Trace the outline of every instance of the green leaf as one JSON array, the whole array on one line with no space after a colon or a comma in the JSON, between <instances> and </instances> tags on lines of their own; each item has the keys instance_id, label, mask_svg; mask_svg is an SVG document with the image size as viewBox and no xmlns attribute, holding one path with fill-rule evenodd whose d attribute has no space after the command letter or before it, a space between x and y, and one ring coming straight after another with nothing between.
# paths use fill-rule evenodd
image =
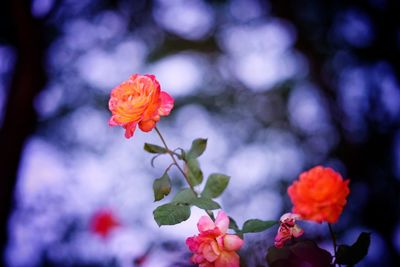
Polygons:
<instances>
[{"instance_id":1,"label":"green leaf","mask_svg":"<svg viewBox=\"0 0 400 267\"><path fill-rule=\"evenodd\" d=\"M191 185L194 186L201 184L201 183L203 180L203 174L199 166L197 159L193 158L188 160L186 166L187 170L186 174L187 172L188 179Z\"/></svg>"},{"instance_id":2,"label":"green leaf","mask_svg":"<svg viewBox=\"0 0 400 267\"><path fill-rule=\"evenodd\" d=\"M186 220L190 217L190 206L184 205L177 205L172 203L168 203L160 206L156 208L153 212L154 218L157 223L159 226L166 225L173 225L177 224Z\"/></svg>"},{"instance_id":3,"label":"green leaf","mask_svg":"<svg viewBox=\"0 0 400 267\"><path fill-rule=\"evenodd\" d=\"M146 143L144 145L144 150L150 153L155 154L164 154L168 152L166 149L160 146L152 144Z\"/></svg>"},{"instance_id":4,"label":"green leaf","mask_svg":"<svg viewBox=\"0 0 400 267\"><path fill-rule=\"evenodd\" d=\"M170 193L171 189L171 182L170 178L167 173L164 173L162 177L159 178L154 180L153 184L153 188L155 201L158 201L162 199Z\"/></svg>"},{"instance_id":5,"label":"green leaf","mask_svg":"<svg viewBox=\"0 0 400 267\"><path fill-rule=\"evenodd\" d=\"M223 174L214 173L209 176L207 180L206 185L202 193L200 194L204 197L211 198L215 198L221 195L226 188L229 182L230 178L230 177Z\"/></svg>"},{"instance_id":6,"label":"green leaf","mask_svg":"<svg viewBox=\"0 0 400 267\"><path fill-rule=\"evenodd\" d=\"M199 197L201 198L195 198L192 204L202 209L207 210L211 210L220 209L221 207L219 204L211 199L203 197Z\"/></svg>"},{"instance_id":7,"label":"green leaf","mask_svg":"<svg viewBox=\"0 0 400 267\"><path fill-rule=\"evenodd\" d=\"M198 138L198 139L193 140L191 147L186 156L186 157L189 161L191 158L197 158L202 155L206 148L207 144L207 139Z\"/></svg>"},{"instance_id":8,"label":"green leaf","mask_svg":"<svg viewBox=\"0 0 400 267\"><path fill-rule=\"evenodd\" d=\"M338 248L336 260L335 262L338 264L342 264L351 266L354 265L360 261L367 255L370 243L370 233L362 232L359 236L357 240L354 244L350 246L346 245L339 245Z\"/></svg>"},{"instance_id":9,"label":"green leaf","mask_svg":"<svg viewBox=\"0 0 400 267\"><path fill-rule=\"evenodd\" d=\"M267 221L265 221L257 219L251 219L249 220L248 220L244 223L242 231L244 233L253 233L265 231L273 226L279 222L275 221L271 221L273 220Z\"/></svg>"},{"instance_id":10,"label":"green leaf","mask_svg":"<svg viewBox=\"0 0 400 267\"><path fill-rule=\"evenodd\" d=\"M172 202L176 203L192 205L196 198L196 196L192 190L188 188L180 191L175 195L172 201Z\"/></svg>"},{"instance_id":11,"label":"green leaf","mask_svg":"<svg viewBox=\"0 0 400 267\"><path fill-rule=\"evenodd\" d=\"M172 203L189 205L194 205L202 209L209 210L213 210L221 208L219 204L211 199L206 198L202 197L197 197L191 189L188 188L181 191L176 194L172 201Z\"/></svg>"},{"instance_id":12,"label":"green leaf","mask_svg":"<svg viewBox=\"0 0 400 267\"><path fill-rule=\"evenodd\" d=\"M235 231L236 232L240 232L240 230L236 222L233 218L229 216L229 229L231 229Z\"/></svg>"}]
</instances>

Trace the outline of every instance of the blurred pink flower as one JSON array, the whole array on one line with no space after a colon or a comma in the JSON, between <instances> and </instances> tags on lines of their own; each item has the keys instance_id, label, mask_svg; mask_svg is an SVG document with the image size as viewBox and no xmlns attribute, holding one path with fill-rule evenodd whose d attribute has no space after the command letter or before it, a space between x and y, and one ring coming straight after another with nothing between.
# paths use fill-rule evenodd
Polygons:
<instances>
[{"instance_id":1,"label":"blurred pink flower","mask_svg":"<svg viewBox=\"0 0 400 267\"><path fill-rule=\"evenodd\" d=\"M282 215L280 219L280 224L277 235L276 234L275 241L275 247L279 248L283 247L284 243L294 237L296 238L300 236L304 233L304 230L299 227L296 223L296 219L297 220L301 219L299 215L291 213L287 213L283 215Z\"/></svg>"},{"instance_id":2,"label":"blurred pink flower","mask_svg":"<svg viewBox=\"0 0 400 267\"><path fill-rule=\"evenodd\" d=\"M112 116L109 121L109 126L115 126L119 125L125 128L125 137L128 138L132 137L137 126L137 124L142 131L147 132L151 131L156 125L156 123L160 120L160 116L168 116L174 105L174 99L167 93L160 90L160 86L154 75L143 75L133 74L128 80L123 82L112 90L109 102L109 108L112 114Z\"/></svg>"},{"instance_id":3,"label":"blurred pink flower","mask_svg":"<svg viewBox=\"0 0 400 267\"><path fill-rule=\"evenodd\" d=\"M99 210L92 216L90 224L90 228L92 232L105 238L109 235L112 230L121 225L120 224L120 223L114 214L109 210Z\"/></svg>"},{"instance_id":4,"label":"blurred pink flower","mask_svg":"<svg viewBox=\"0 0 400 267\"><path fill-rule=\"evenodd\" d=\"M201 216L197 226L200 233L199 235L187 238L186 243L190 250L194 254L191 258L192 263L197 264L201 267L239 267L239 256L235 251L240 249L244 241L236 235L230 234L226 234L229 224L229 219L225 212L221 211L220 210L214 223L209 216Z\"/></svg>"}]
</instances>

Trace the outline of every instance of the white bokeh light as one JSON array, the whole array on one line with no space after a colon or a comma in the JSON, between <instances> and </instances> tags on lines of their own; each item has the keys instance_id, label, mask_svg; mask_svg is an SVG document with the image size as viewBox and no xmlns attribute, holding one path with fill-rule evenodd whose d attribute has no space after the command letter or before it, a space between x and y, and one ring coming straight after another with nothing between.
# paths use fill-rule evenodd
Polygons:
<instances>
[{"instance_id":1,"label":"white bokeh light","mask_svg":"<svg viewBox=\"0 0 400 267\"><path fill-rule=\"evenodd\" d=\"M130 75L136 72L140 72L146 53L145 45L141 42L136 40L127 40L118 44L113 51L107 51L103 49L97 48L92 49L91 51L81 57L77 64L78 70L83 79L95 88L108 92L115 86L116 86L122 81L128 79Z\"/></svg>"},{"instance_id":2,"label":"white bokeh light","mask_svg":"<svg viewBox=\"0 0 400 267\"><path fill-rule=\"evenodd\" d=\"M148 72L155 75L162 86L162 90L166 91L174 97L185 96L191 93L200 86L202 82L205 62L195 55L189 54L178 54L166 57L156 62L148 68Z\"/></svg>"},{"instance_id":3,"label":"white bokeh light","mask_svg":"<svg viewBox=\"0 0 400 267\"><path fill-rule=\"evenodd\" d=\"M154 13L155 20L164 28L186 39L200 39L205 37L210 31L214 21L213 15L213 11L203 0L158 0L156 3L156 7Z\"/></svg>"},{"instance_id":4,"label":"white bokeh light","mask_svg":"<svg viewBox=\"0 0 400 267\"><path fill-rule=\"evenodd\" d=\"M323 98L318 92L318 90L311 85L304 85L298 87L291 92L288 105L291 123L306 133L313 133L317 131L322 131L330 126L330 122L326 108L326 104Z\"/></svg>"},{"instance_id":5,"label":"white bokeh light","mask_svg":"<svg viewBox=\"0 0 400 267\"><path fill-rule=\"evenodd\" d=\"M292 46L296 38L296 34L292 26L284 21L275 19L267 22L260 23L251 26L238 26L228 27L221 32L219 42L224 49L228 52L228 61L232 66L232 71L235 76L249 88L256 91L262 91L271 89L277 83L285 80L291 78L296 75L304 75L307 69L305 61L300 54L292 50Z\"/></svg>"}]
</instances>

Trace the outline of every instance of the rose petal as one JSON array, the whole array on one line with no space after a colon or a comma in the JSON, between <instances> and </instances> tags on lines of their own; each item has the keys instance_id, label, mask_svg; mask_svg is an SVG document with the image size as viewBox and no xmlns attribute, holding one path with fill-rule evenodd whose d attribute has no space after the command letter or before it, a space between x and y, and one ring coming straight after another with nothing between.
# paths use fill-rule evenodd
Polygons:
<instances>
[{"instance_id":1,"label":"rose petal","mask_svg":"<svg viewBox=\"0 0 400 267\"><path fill-rule=\"evenodd\" d=\"M202 216L199 221L197 225L199 232L204 232L208 230L213 230L215 228L215 224L214 223L209 216Z\"/></svg>"},{"instance_id":2,"label":"rose petal","mask_svg":"<svg viewBox=\"0 0 400 267\"><path fill-rule=\"evenodd\" d=\"M165 116L169 115L174 105L174 99L167 93L163 91L162 90L160 94L161 104L158 110L158 114L161 116Z\"/></svg>"},{"instance_id":3,"label":"rose petal","mask_svg":"<svg viewBox=\"0 0 400 267\"><path fill-rule=\"evenodd\" d=\"M290 234L288 235L283 235L278 233L276 237L275 238L275 245L278 249L279 248L283 247L284 243L289 240L291 239L291 235Z\"/></svg>"},{"instance_id":4,"label":"rose petal","mask_svg":"<svg viewBox=\"0 0 400 267\"><path fill-rule=\"evenodd\" d=\"M120 125L114 120L114 116L112 116L109 120L109 126L115 126Z\"/></svg>"},{"instance_id":5,"label":"rose petal","mask_svg":"<svg viewBox=\"0 0 400 267\"><path fill-rule=\"evenodd\" d=\"M220 248L217 242L216 241L212 241L210 244L215 254L219 255L221 252Z\"/></svg>"},{"instance_id":6,"label":"rose petal","mask_svg":"<svg viewBox=\"0 0 400 267\"><path fill-rule=\"evenodd\" d=\"M227 230L229 226L229 219L225 212L221 210L220 212L219 210L217 217L215 221L215 225L219 228L222 234L226 233Z\"/></svg>"},{"instance_id":7,"label":"rose petal","mask_svg":"<svg viewBox=\"0 0 400 267\"><path fill-rule=\"evenodd\" d=\"M243 240L236 235L227 234L224 238L224 249L230 251L235 251L240 249L244 242Z\"/></svg>"},{"instance_id":8,"label":"rose petal","mask_svg":"<svg viewBox=\"0 0 400 267\"><path fill-rule=\"evenodd\" d=\"M128 80L128 82L132 82L136 80L136 78L140 75L138 74L134 74L130 76Z\"/></svg>"},{"instance_id":9,"label":"rose petal","mask_svg":"<svg viewBox=\"0 0 400 267\"><path fill-rule=\"evenodd\" d=\"M139 127L142 131L147 132L151 131L156 125L156 122L153 120L146 120L148 121L143 121L139 122Z\"/></svg>"},{"instance_id":10,"label":"rose petal","mask_svg":"<svg viewBox=\"0 0 400 267\"><path fill-rule=\"evenodd\" d=\"M218 258L215 262L215 267L240 267L239 255L237 253L233 252L224 251Z\"/></svg>"},{"instance_id":11,"label":"rose petal","mask_svg":"<svg viewBox=\"0 0 400 267\"><path fill-rule=\"evenodd\" d=\"M217 237L221 235L221 230L220 232L219 228L215 227L214 228L210 230L206 230L202 232L201 232L199 236L205 237L208 238L213 238Z\"/></svg>"},{"instance_id":12,"label":"rose petal","mask_svg":"<svg viewBox=\"0 0 400 267\"><path fill-rule=\"evenodd\" d=\"M203 256L198 254L194 254L191 258L192 263L197 264L204 262L205 260Z\"/></svg>"},{"instance_id":13,"label":"rose petal","mask_svg":"<svg viewBox=\"0 0 400 267\"><path fill-rule=\"evenodd\" d=\"M290 213L285 213L285 214L281 216L280 221L281 222L283 222L287 220L300 220L301 218L301 216L297 214L293 213L292 213L288 212Z\"/></svg>"},{"instance_id":14,"label":"rose petal","mask_svg":"<svg viewBox=\"0 0 400 267\"><path fill-rule=\"evenodd\" d=\"M211 245L212 244L206 244L203 249L202 252L205 259L209 262L214 262L219 256L219 254L216 254Z\"/></svg>"},{"instance_id":15,"label":"rose petal","mask_svg":"<svg viewBox=\"0 0 400 267\"><path fill-rule=\"evenodd\" d=\"M297 238L297 237L301 236L304 232L304 230L297 225L294 225L292 228L292 235Z\"/></svg>"},{"instance_id":16,"label":"rose petal","mask_svg":"<svg viewBox=\"0 0 400 267\"><path fill-rule=\"evenodd\" d=\"M224 249L224 237L226 236L221 235L217 237L216 240L218 244L218 246L222 249Z\"/></svg>"},{"instance_id":17,"label":"rose petal","mask_svg":"<svg viewBox=\"0 0 400 267\"><path fill-rule=\"evenodd\" d=\"M128 139L133 136L134 132L136 128L137 123L136 122L133 122L129 123L125 125L124 124L125 131L126 129L125 133L125 137Z\"/></svg>"},{"instance_id":18,"label":"rose petal","mask_svg":"<svg viewBox=\"0 0 400 267\"><path fill-rule=\"evenodd\" d=\"M190 237L186 239L186 244L191 252L197 252L198 248L199 248L199 244L196 239L196 237Z\"/></svg>"},{"instance_id":19,"label":"rose petal","mask_svg":"<svg viewBox=\"0 0 400 267\"><path fill-rule=\"evenodd\" d=\"M275 241L279 241L285 239L287 239L291 237L290 231L287 226L283 225L281 225L278 229L277 235L275 237Z\"/></svg>"}]
</instances>

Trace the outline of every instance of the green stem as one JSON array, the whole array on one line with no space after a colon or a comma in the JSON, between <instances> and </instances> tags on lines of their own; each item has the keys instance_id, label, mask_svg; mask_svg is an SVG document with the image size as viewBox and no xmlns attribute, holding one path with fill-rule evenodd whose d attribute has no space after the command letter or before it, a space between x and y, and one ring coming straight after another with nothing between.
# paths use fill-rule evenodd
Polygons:
<instances>
[{"instance_id":1,"label":"green stem","mask_svg":"<svg viewBox=\"0 0 400 267\"><path fill-rule=\"evenodd\" d=\"M165 171L166 174L171 168L171 167L177 165L175 163L171 163L167 168Z\"/></svg>"},{"instance_id":2,"label":"green stem","mask_svg":"<svg viewBox=\"0 0 400 267\"><path fill-rule=\"evenodd\" d=\"M333 230L332 226L329 222L328 225L328 226L330 234L332 239L334 250L334 255L336 261L337 249L337 244L336 237ZM339 263L339 267L341 266Z\"/></svg>"},{"instance_id":3,"label":"green stem","mask_svg":"<svg viewBox=\"0 0 400 267\"><path fill-rule=\"evenodd\" d=\"M174 164L182 174L184 177L190 188L197 197L198 195L194 188L185 172L183 170L178 163L175 157L176 153L175 152L170 150L167 145L166 142L161 133L157 127L155 127L155 129L162 142L164 146L171 158L173 162L173 166ZM211 219L215 220L213 213L209 210L205 210L208 215L209 215Z\"/></svg>"},{"instance_id":4,"label":"green stem","mask_svg":"<svg viewBox=\"0 0 400 267\"><path fill-rule=\"evenodd\" d=\"M155 129L162 142L164 146L167 151L167 152L170 156L172 160L178 169L182 174L184 177L190 188L195 194L197 197L197 192L195 191L193 186L188 178L186 174L180 166L175 158L174 153L169 149L167 144L161 133L156 126Z\"/></svg>"}]
</instances>

